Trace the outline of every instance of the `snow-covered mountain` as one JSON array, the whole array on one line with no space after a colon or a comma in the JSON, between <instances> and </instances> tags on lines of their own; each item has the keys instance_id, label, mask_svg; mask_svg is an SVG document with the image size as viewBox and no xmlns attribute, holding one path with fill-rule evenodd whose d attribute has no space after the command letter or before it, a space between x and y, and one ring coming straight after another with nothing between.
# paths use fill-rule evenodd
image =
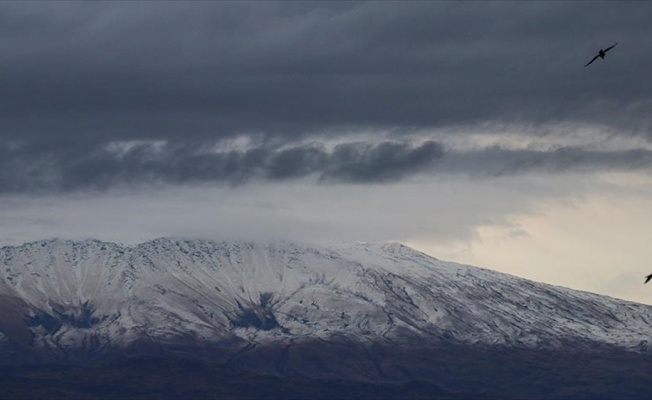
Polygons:
<instances>
[{"instance_id":1,"label":"snow-covered mountain","mask_svg":"<svg viewBox=\"0 0 652 400\"><path fill-rule=\"evenodd\" d=\"M47 350L64 356L70 353L99 354L145 342L161 346L179 343L203 345L231 343L239 352L273 343L297 343L308 340L344 340L359 343L396 343L418 339L422 344L443 342L470 345L554 349L568 343L578 346L606 345L646 352L651 330L652 307L608 297L540 283L484 269L437 260L400 244L334 244L323 246L287 243L263 244L162 238L130 247L95 240L79 241L50 240L0 248L0 343L15 349Z\"/></svg>"}]
</instances>

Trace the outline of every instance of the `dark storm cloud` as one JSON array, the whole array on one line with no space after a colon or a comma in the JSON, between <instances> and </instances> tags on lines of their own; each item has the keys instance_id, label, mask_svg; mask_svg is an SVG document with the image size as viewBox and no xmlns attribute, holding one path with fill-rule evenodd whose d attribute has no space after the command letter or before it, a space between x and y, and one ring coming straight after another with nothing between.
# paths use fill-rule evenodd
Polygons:
<instances>
[{"instance_id":1,"label":"dark storm cloud","mask_svg":"<svg viewBox=\"0 0 652 400\"><path fill-rule=\"evenodd\" d=\"M158 138L207 140L245 133L290 140L298 135L331 132L339 128L383 128L402 129L476 123L487 120L528 122L583 121L612 125L626 132L645 133L650 126L652 45L651 3L570 2L506 3L439 2L283 3L259 2L22 2L0 3L0 94L0 138L66 140L73 137L102 142L108 139ZM582 67L597 50L618 40L621 44L605 59L586 69Z\"/></svg>"},{"instance_id":2,"label":"dark storm cloud","mask_svg":"<svg viewBox=\"0 0 652 400\"><path fill-rule=\"evenodd\" d=\"M439 165L439 170L456 173L466 173L476 177L495 177L516 175L530 173L558 173L578 171L596 172L615 171L645 170L649 171L652 167L652 152L642 148L614 151L603 151L572 146L552 148L548 150L507 149L496 146L492 146L479 150L450 153L445 162Z\"/></svg>"},{"instance_id":3,"label":"dark storm cloud","mask_svg":"<svg viewBox=\"0 0 652 400\"><path fill-rule=\"evenodd\" d=\"M241 183L253 180L280 180L314 176L320 182L392 182L420 172L445 171L494 176L531 171L564 171L577 168L648 168L648 151L612 152L574 148L537 152L489 148L471 152L445 151L440 143L411 144L402 133L431 128L467 126L492 122L543 128L524 130L523 135L545 134L545 127L560 123L604 125L621 135L649 135L652 124L652 83L648 76L652 60L652 4L596 2L479 3L465 2L79 2L0 2L0 168L1 192L56 191L106 188L121 184L214 182ZM245 135L255 140L247 150L206 152L203 145ZM105 148L109 142L161 141L165 146L136 145L121 153ZM356 133L372 134L378 131L398 133L391 140L354 143ZM597 49L620 41L606 59L582 68ZM303 144L308 136L313 144L325 139L345 142L333 148ZM466 129L452 129L461 136Z\"/></svg>"},{"instance_id":4,"label":"dark storm cloud","mask_svg":"<svg viewBox=\"0 0 652 400\"><path fill-rule=\"evenodd\" d=\"M157 183L213 183L240 184L255 180L278 181L315 175L323 182L344 182L369 183L397 181L406 176L426 170L443 156L443 147L432 141L415 146L405 143L383 142L378 144L356 143L340 144L330 151L320 146L308 145L284 149L262 146L245 150L207 151L206 147L184 144L166 144L138 143L119 149L103 146L83 145L79 144L58 147L53 145L16 145L6 146L0 150L0 191L5 193L74 191L88 189L101 190L123 185Z\"/></svg>"},{"instance_id":5,"label":"dark storm cloud","mask_svg":"<svg viewBox=\"0 0 652 400\"><path fill-rule=\"evenodd\" d=\"M491 147L470 151L447 150L437 142L429 141L419 144L387 141L373 144L361 142L339 144L330 149L321 145L307 144L287 148L262 144L243 150L216 149L210 146L189 145L183 142L174 143L152 142L95 145L87 143L69 144L65 146L46 144L33 145L13 144L0 147L0 193L42 193L99 190L135 185L200 183L236 185L260 181L277 182L308 177L322 183L390 183L421 174L461 174L483 177L492 177L530 173L562 173L571 171L650 170L652 166L652 152L644 149L606 152L578 147L565 147L546 150L519 150Z\"/></svg>"},{"instance_id":6,"label":"dark storm cloud","mask_svg":"<svg viewBox=\"0 0 652 400\"><path fill-rule=\"evenodd\" d=\"M445 153L442 145L429 141L418 147L412 148L403 143L384 142L374 146L365 144L343 144L337 145L331 154L330 161L320 179L326 181L363 182L373 182L394 181L410 173L420 172L433 165L433 161L438 159Z\"/></svg>"}]
</instances>

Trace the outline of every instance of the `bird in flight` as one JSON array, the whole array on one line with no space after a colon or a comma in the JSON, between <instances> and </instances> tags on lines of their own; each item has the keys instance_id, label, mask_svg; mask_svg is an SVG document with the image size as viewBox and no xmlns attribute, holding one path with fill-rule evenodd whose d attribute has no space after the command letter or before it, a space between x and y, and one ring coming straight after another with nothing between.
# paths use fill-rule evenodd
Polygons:
<instances>
[{"instance_id":1,"label":"bird in flight","mask_svg":"<svg viewBox=\"0 0 652 400\"><path fill-rule=\"evenodd\" d=\"M591 64L597 59L599 58L604 59L606 53L610 50L614 48L618 43L617 41L616 43L609 47L605 49L600 49L597 55L590 61L583 67L585 67Z\"/></svg>"},{"instance_id":2,"label":"bird in flight","mask_svg":"<svg viewBox=\"0 0 652 400\"><path fill-rule=\"evenodd\" d=\"M652 278L652 274L651 274L647 276L646 275L646 279L644 283L648 283Z\"/></svg>"}]
</instances>

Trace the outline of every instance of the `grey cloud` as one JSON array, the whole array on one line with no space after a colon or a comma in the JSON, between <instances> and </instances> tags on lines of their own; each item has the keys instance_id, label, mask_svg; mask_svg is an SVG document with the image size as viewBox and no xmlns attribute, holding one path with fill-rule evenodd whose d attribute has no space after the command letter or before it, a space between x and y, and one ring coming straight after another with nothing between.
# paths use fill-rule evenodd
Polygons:
<instances>
[{"instance_id":1,"label":"grey cloud","mask_svg":"<svg viewBox=\"0 0 652 400\"><path fill-rule=\"evenodd\" d=\"M478 177L496 177L530 173L534 172L545 173L560 173L572 171L582 171L586 172L605 171L649 170L652 166L652 152L644 148L614 151L606 151L577 147L559 147L546 150L539 150L507 149L496 146L492 146L481 150L460 152L453 156L447 157L445 162L440 165L440 170L459 173L466 173Z\"/></svg>"},{"instance_id":2,"label":"grey cloud","mask_svg":"<svg viewBox=\"0 0 652 400\"><path fill-rule=\"evenodd\" d=\"M411 148L402 143L385 142L375 146L364 144L341 144L336 146L331 156L332 161L320 178L325 181L368 182L378 182L395 181L410 173L423 171L432 166L434 161L440 159L444 154L443 146L433 141L429 141L416 148Z\"/></svg>"},{"instance_id":3,"label":"grey cloud","mask_svg":"<svg viewBox=\"0 0 652 400\"><path fill-rule=\"evenodd\" d=\"M254 131L277 137L289 137L341 127L380 128L434 127L452 124L472 124L485 120L541 122L572 120L597 122L647 133L652 123L648 107L652 85L647 75L652 61L652 29L648 20L652 6L646 3L426 3L369 2L282 3L142 2L0 3L0 42L4 48L0 71L0 108L1 138L12 139L22 137L96 140L147 138L177 138L216 139ZM618 52L592 69L581 68L599 47L619 40Z\"/></svg>"},{"instance_id":4,"label":"grey cloud","mask_svg":"<svg viewBox=\"0 0 652 400\"><path fill-rule=\"evenodd\" d=\"M452 172L494 176L532 171L564 171L579 168L647 168L649 156L645 150L615 153L573 148L542 152L530 152L491 148L469 153L448 151L436 142L413 146L405 133L451 126L462 136L465 127L485 122L533 127L522 134L533 135L556 123L605 125L622 135L652 133L652 82L647 77L652 60L652 27L648 20L652 7L646 3L599 3L339 2L160 2L10 2L0 4L0 42L4 51L0 66L0 188L1 192L58 191L107 188L122 184L219 182L237 184L255 180L283 180L314 176L320 182L394 182L421 171ZM337 138L349 143L358 132L394 132L393 142L342 144L329 151L325 146L301 144ZM245 134L258 140L249 150L207 153L201 145ZM105 150L107 142L161 139L169 144L159 152L140 145L121 155ZM606 61L582 68L597 49L618 40L619 45Z\"/></svg>"},{"instance_id":5,"label":"grey cloud","mask_svg":"<svg viewBox=\"0 0 652 400\"><path fill-rule=\"evenodd\" d=\"M378 144L355 143L339 144L331 152L322 146L310 145L288 148L278 148L263 145L240 151L206 151L207 147L198 144L172 143L160 146L149 144L135 144L122 151L111 150L105 145L72 144L62 147L41 144L6 146L0 150L0 192L57 192L89 189L100 190L122 185L173 184L196 183L241 184L256 180L278 181L317 175L321 181L366 183L398 181L406 176L425 170L443 156L443 147L433 141L415 146L408 143L382 142Z\"/></svg>"},{"instance_id":6,"label":"grey cloud","mask_svg":"<svg viewBox=\"0 0 652 400\"><path fill-rule=\"evenodd\" d=\"M0 193L61 192L87 190L103 190L119 186L207 183L233 185L240 185L258 181L284 181L310 177L321 183L386 183L397 182L418 174L461 174L486 178L533 173L562 173L572 171L647 170L652 168L652 151L645 149L602 151L579 147L561 147L544 150L507 149L495 146L469 151L448 149L438 142L428 141L419 144L386 141L378 143L358 142L339 144L330 149L318 144L307 144L290 147L280 147L264 143L242 150L215 150L205 144L181 142L157 143L133 143L120 150L112 149L106 144L100 146L90 143L73 143L58 147L50 144L12 145L0 147Z\"/></svg>"}]
</instances>

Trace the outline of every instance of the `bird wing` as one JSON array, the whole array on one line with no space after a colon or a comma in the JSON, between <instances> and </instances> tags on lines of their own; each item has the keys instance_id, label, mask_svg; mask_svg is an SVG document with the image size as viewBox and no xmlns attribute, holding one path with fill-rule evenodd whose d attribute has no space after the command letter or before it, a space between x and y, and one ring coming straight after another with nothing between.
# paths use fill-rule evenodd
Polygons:
<instances>
[{"instance_id":1,"label":"bird wing","mask_svg":"<svg viewBox=\"0 0 652 400\"><path fill-rule=\"evenodd\" d=\"M646 275L646 279L644 283L645 283L649 282L652 278L652 274L651 274L647 276Z\"/></svg>"},{"instance_id":2,"label":"bird wing","mask_svg":"<svg viewBox=\"0 0 652 400\"><path fill-rule=\"evenodd\" d=\"M595 57L584 66L585 67L593 63L599 56L600 55L596 55Z\"/></svg>"},{"instance_id":3,"label":"bird wing","mask_svg":"<svg viewBox=\"0 0 652 400\"><path fill-rule=\"evenodd\" d=\"M617 41L616 43L609 47L604 50L605 53L615 47L618 43Z\"/></svg>"}]
</instances>

